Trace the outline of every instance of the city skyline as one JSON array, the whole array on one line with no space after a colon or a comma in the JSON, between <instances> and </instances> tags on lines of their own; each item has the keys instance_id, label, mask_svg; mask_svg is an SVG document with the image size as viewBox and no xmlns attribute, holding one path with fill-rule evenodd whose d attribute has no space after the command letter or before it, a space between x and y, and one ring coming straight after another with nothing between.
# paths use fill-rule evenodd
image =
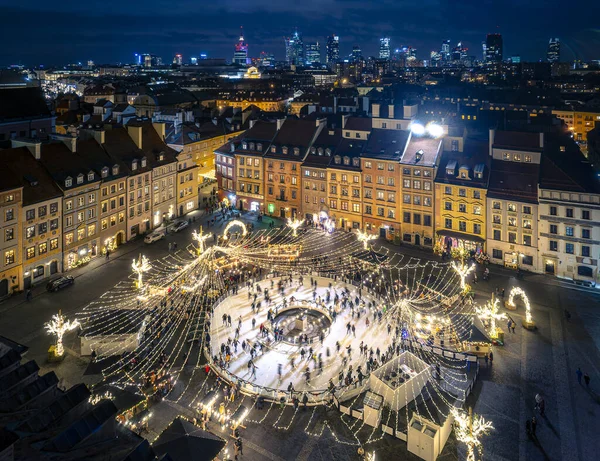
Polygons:
<instances>
[{"instance_id":1,"label":"city skyline","mask_svg":"<svg viewBox=\"0 0 600 461\"><path fill-rule=\"evenodd\" d=\"M526 61L545 60L549 37L561 37L561 60L597 60L596 50L600 49L600 33L593 28L594 6L588 9L589 16L568 21L576 7L553 16L551 5L519 5L503 10L499 2L492 1L485 11L475 7L462 9L460 15L446 2L434 0L416 5L383 1L361 5L355 2L341 4L337 1L307 2L300 5L271 5L261 0L250 2L231 1L225 6L216 7L185 2L179 6L188 12L183 16L161 3L148 4L136 1L116 6L110 14L101 8L68 1L49 11L38 0L27 0L18 8L2 8L6 16L12 19L3 29L2 40L5 45L0 53L0 65L20 64L53 66L91 59L98 63L131 62L134 53L151 53L162 57L167 62L177 53L183 54L185 61L204 52L211 56L231 60L233 43L239 38L239 26L245 26L245 38L250 47L248 56L255 57L262 51L274 54L277 60L285 60L285 48L282 37L290 36L297 27L306 43L318 41L324 43L327 36L333 34L340 35L340 58L348 56L354 45L360 45L364 56L377 56L381 37L390 37L392 50L402 45L417 48L419 59L427 59L431 50L439 50L442 40L450 39L454 44L460 41L471 50L478 50L488 33L502 33L504 40L504 56L519 55ZM44 47L30 46L35 42L44 43ZM408 16L415 18L413 22L405 21Z\"/></svg>"}]
</instances>

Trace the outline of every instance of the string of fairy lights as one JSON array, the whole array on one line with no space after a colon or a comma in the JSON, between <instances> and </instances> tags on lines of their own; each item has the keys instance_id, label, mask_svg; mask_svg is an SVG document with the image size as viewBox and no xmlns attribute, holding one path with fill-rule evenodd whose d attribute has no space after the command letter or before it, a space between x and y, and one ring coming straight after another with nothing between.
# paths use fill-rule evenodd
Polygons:
<instances>
[{"instance_id":1,"label":"string of fairy lights","mask_svg":"<svg viewBox=\"0 0 600 461\"><path fill-rule=\"evenodd\" d=\"M365 369L371 357L377 356L376 364L392 376L406 375L407 364L395 358L408 352L405 361L423 367L426 379L405 379L404 399L396 392L381 423L396 432L407 428L413 414L433 421L444 420L457 412L463 405L473 376L463 346L471 340L475 316L495 320L499 314L494 306L476 307L468 295L467 277L472 270L463 257L451 263L423 261L376 244L368 234L301 229L301 221L290 221L287 228L260 229L250 233L242 221L228 222L221 234L200 229L193 236L193 243L161 259L149 261L142 254L132 261L132 274L85 308L76 318L83 328L82 335L96 352L106 382L118 387L131 386L144 393L150 378L167 379L171 387L179 383L178 389L166 398L199 413L208 411L217 404L218 420L224 428L238 412L255 407L257 396L262 396L265 411L244 413L244 421L256 424L271 424L276 430L289 430L298 419L299 408L307 403L310 415L303 429L308 434L319 436L328 428L337 442L361 447L376 442L386 435L384 431L346 413L338 413L346 429L339 435L325 417L321 419L323 406L329 404L332 396L346 408L358 408L367 388L374 394L384 395L388 386L383 379L369 379L376 369L366 372L360 382L345 383L342 378L348 370L334 354L319 367L320 384L312 384L308 378L299 391L287 392L285 381L260 385L251 377L222 368L214 360L216 343L231 334L231 328L220 325L220 313L227 313L235 321L250 322L250 300L261 301L263 313L295 296L329 311L339 310L341 315L348 315L338 299L355 300L361 324L365 324L372 343L368 356L366 344L349 359L351 365ZM233 382L241 393L222 410L227 389ZM215 383L204 370L206 359L223 378ZM532 322L528 298L521 290L510 297L520 297L526 302L527 322ZM233 362L246 363L247 351L231 352ZM349 356L353 338L339 337ZM271 363L260 375L275 374L276 363ZM299 355L297 346L286 352L292 360ZM280 346L260 344L269 354ZM318 301L316 288L312 292L312 278L319 281ZM311 289L305 289L301 281L311 279ZM248 302L239 302L240 293L247 296ZM327 379L335 384L333 392L326 384ZM301 363L309 369L310 361ZM295 392L296 400L288 397Z\"/></svg>"}]
</instances>

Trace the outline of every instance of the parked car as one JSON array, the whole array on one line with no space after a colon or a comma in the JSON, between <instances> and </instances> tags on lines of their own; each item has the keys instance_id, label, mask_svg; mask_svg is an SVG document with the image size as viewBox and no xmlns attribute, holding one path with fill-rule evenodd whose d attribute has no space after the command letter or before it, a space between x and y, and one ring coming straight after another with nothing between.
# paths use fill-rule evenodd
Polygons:
<instances>
[{"instance_id":1,"label":"parked car","mask_svg":"<svg viewBox=\"0 0 600 461\"><path fill-rule=\"evenodd\" d=\"M186 228L189 224L187 220L183 220L173 223L169 230L173 232L178 232Z\"/></svg>"},{"instance_id":2,"label":"parked car","mask_svg":"<svg viewBox=\"0 0 600 461\"><path fill-rule=\"evenodd\" d=\"M149 244L165 238L165 233L163 232L158 232L156 231L149 234L144 238L144 243Z\"/></svg>"},{"instance_id":3,"label":"parked car","mask_svg":"<svg viewBox=\"0 0 600 461\"><path fill-rule=\"evenodd\" d=\"M74 284L74 278L71 276L61 276L47 283L46 289L50 292L55 292L63 288Z\"/></svg>"}]
</instances>

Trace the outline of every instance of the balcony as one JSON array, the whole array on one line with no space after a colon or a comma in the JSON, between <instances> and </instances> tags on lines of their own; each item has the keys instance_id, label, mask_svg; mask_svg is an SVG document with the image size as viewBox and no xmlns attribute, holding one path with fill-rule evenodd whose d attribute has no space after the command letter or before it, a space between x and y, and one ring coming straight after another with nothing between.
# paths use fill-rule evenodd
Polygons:
<instances>
[{"instance_id":1,"label":"balcony","mask_svg":"<svg viewBox=\"0 0 600 461\"><path fill-rule=\"evenodd\" d=\"M286 197L278 196L274 199L277 201L287 202L287 198Z\"/></svg>"}]
</instances>

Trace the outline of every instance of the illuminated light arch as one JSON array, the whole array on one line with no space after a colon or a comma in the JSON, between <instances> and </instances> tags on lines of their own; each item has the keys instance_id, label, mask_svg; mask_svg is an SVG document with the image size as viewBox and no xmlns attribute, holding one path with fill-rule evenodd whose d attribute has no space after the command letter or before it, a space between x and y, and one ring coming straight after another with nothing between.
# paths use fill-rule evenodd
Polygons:
<instances>
[{"instance_id":1,"label":"illuminated light arch","mask_svg":"<svg viewBox=\"0 0 600 461\"><path fill-rule=\"evenodd\" d=\"M226 226L223 232L223 239L226 240L228 239L227 234L229 230L233 227L237 226L242 228L242 236L246 236L248 232L246 226L242 221L238 220L233 220Z\"/></svg>"},{"instance_id":2,"label":"illuminated light arch","mask_svg":"<svg viewBox=\"0 0 600 461\"><path fill-rule=\"evenodd\" d=\"M528 297L522 288L518 287L513 287L510 292L508 302L507 304L512 307L516 308L514 300L515 297L520 297L523 301L526 311L526 324L532 324L533 322L531 312L531 308L530 303Z\"/></svg>"}]
</instances>

